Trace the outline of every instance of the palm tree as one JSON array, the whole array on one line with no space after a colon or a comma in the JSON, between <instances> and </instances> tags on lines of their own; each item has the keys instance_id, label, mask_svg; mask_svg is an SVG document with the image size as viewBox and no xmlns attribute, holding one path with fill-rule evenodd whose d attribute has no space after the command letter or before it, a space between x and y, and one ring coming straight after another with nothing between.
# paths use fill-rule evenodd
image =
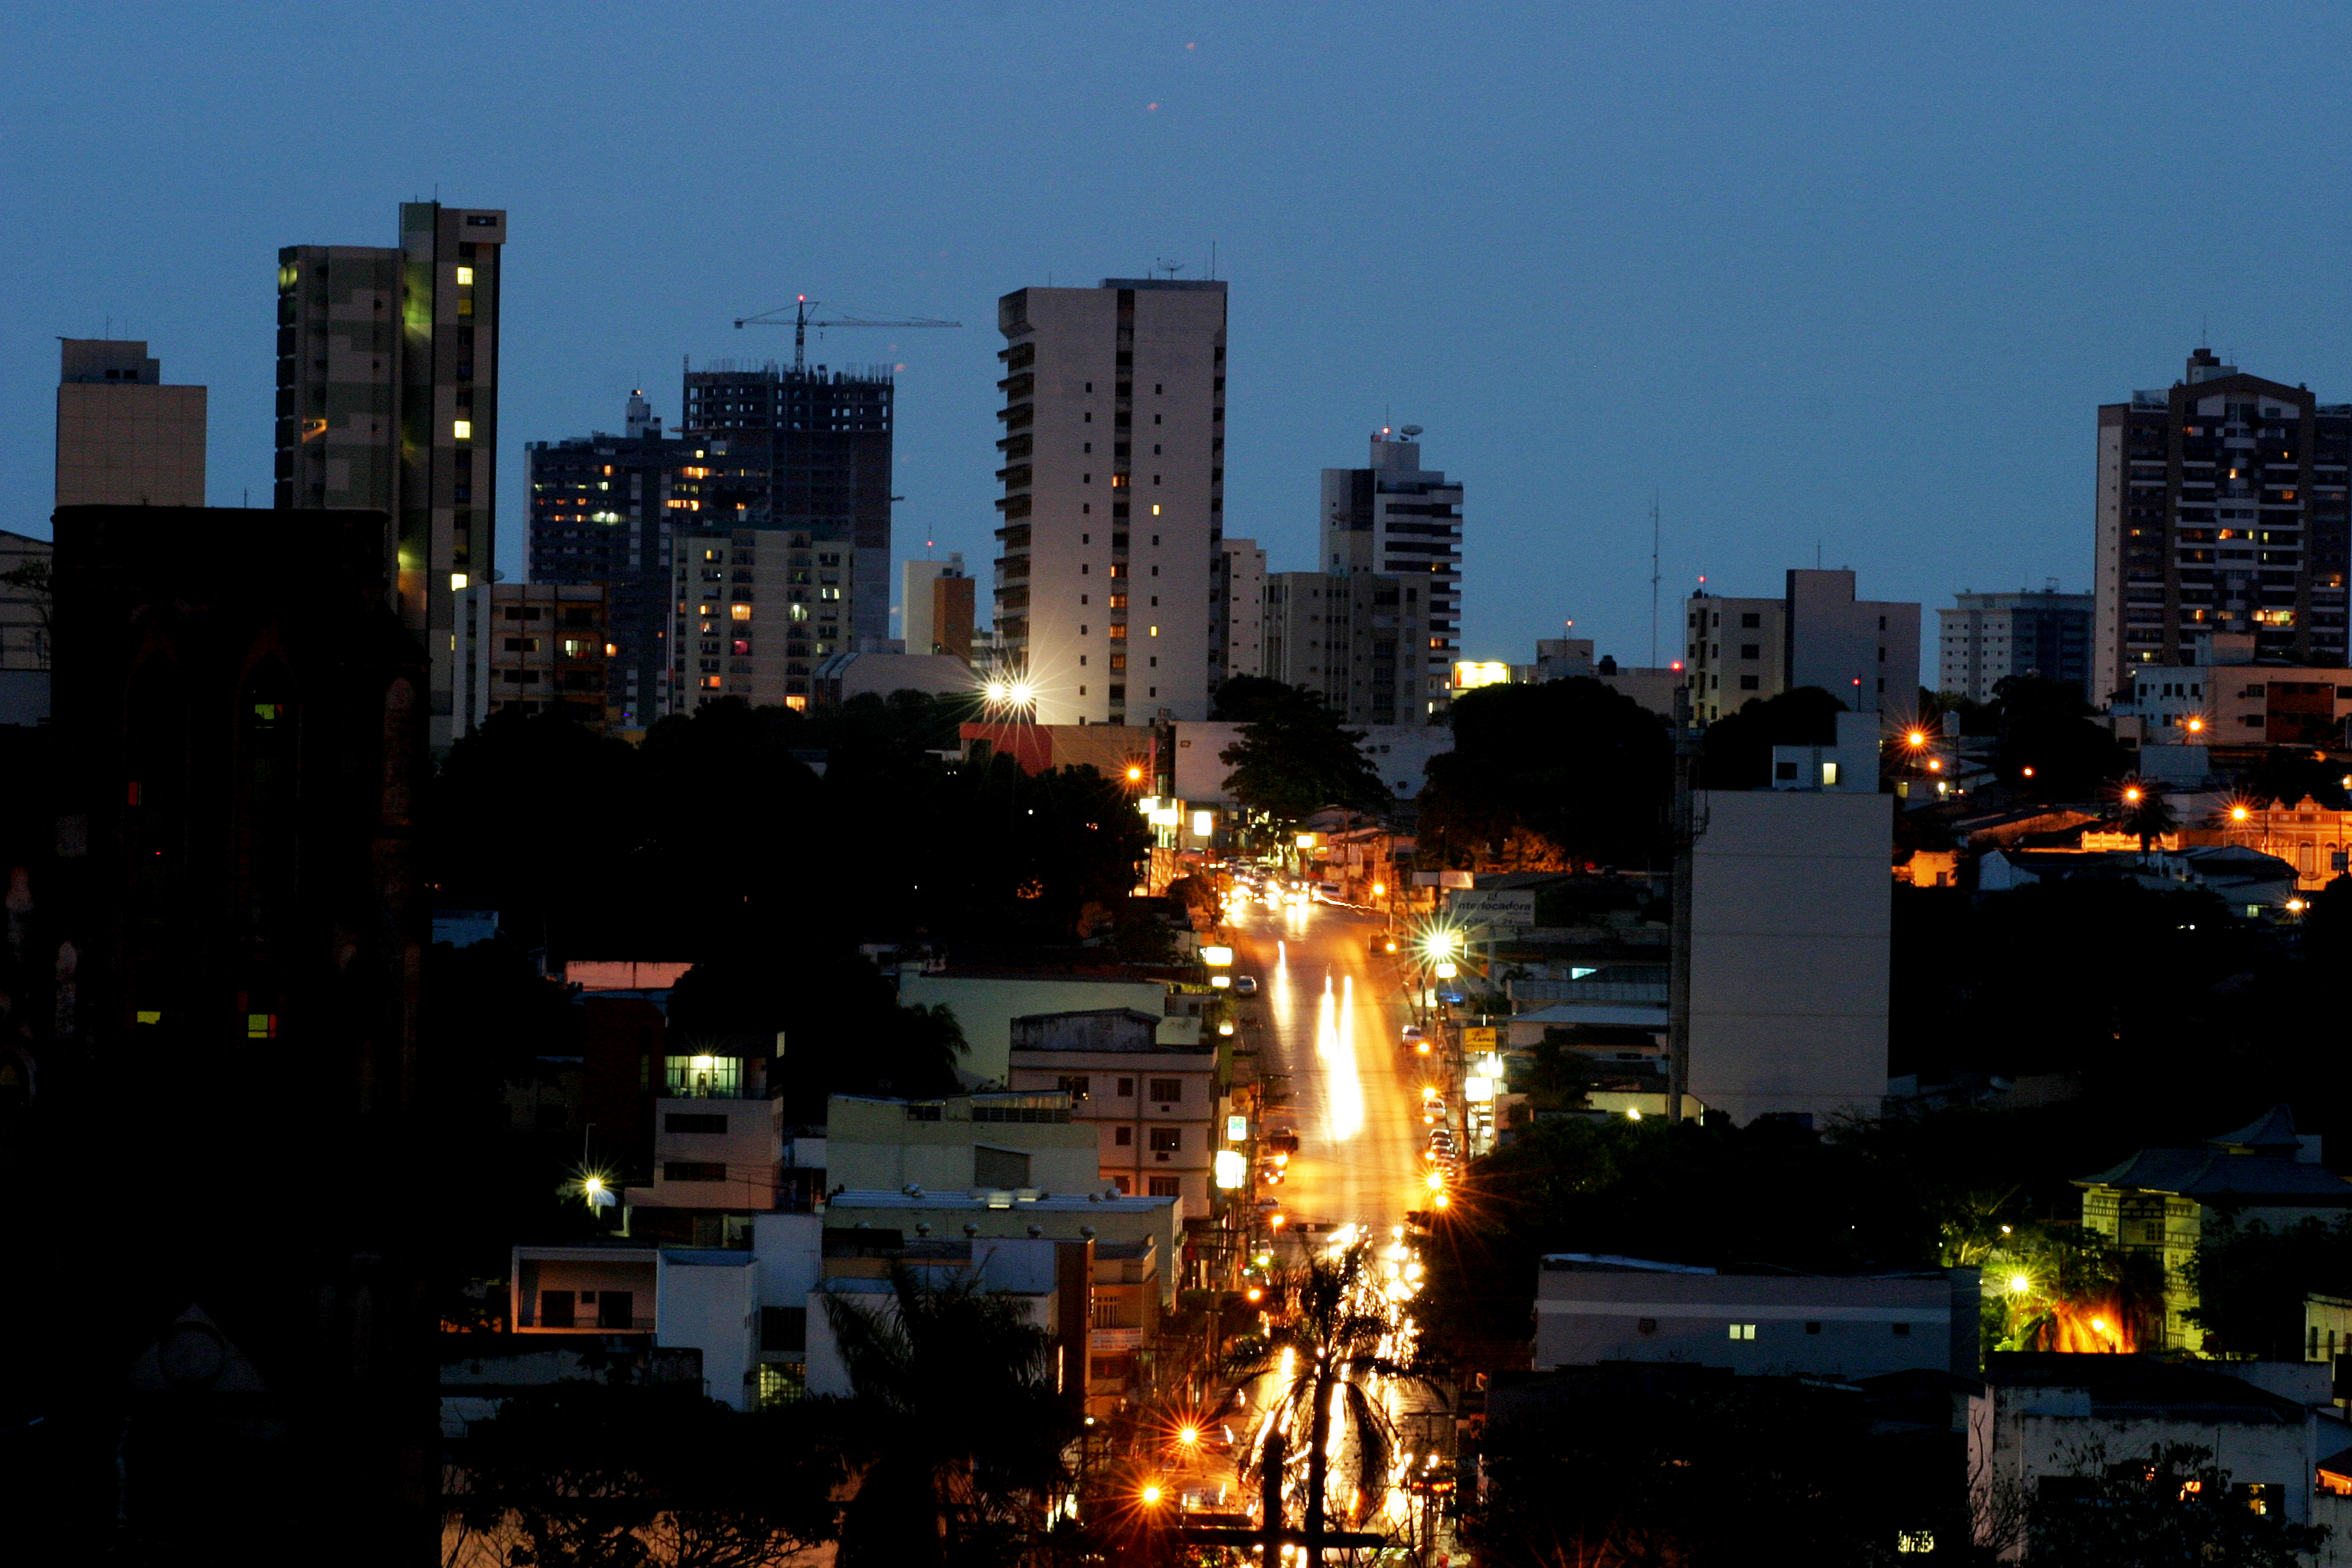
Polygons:
<instances>
[{"instance_id":1,"label":"palm tree","mask_svg":"<svg viewBox=\"0 0 2352 1568\"><path fill-rule=\"evenodd\" d=\"M2135 776L2125 779L2118 787L2116 821L2123 831L2137 835L2143 858L2149 853L2153 839L2176 830L2179 823L2160 784Z\"/></svg>"},{"instance_id":2,"label":"palm tree","mask_svg":"<svg viewBox=\"0 0 2352 1568\"><path fill-rule=\"evenodd\" d=\"M1275 1379L1258 1443L1246 1468L1260 1474L1304 1448L1307 1472L1306 1563L1319 1568L1327 1523L1328 1468L1335 1404L1345 1408L1355 1498L1344 1522L1358 1524L1377 1509L1388 1488L1395 1433L1375 1385L1385 1379L1425 1384L1426 1371L1411 1328L1383 1291L1370 1240L1359 1239L1336 1255L1310 1257L1283 1282L1288 1315L1264 1333L1239 1342L1223 1362L1223 1374L1235 1390L1263 1377ZM1267 1496L1278 1500L1279 1486L1268 1482Z\"/></svg>"},{"instance_id":3,"label":"palm tree","mask_svg":"<svg viewBox=\"0 0 2352 1568\"><path fill-rule=\"evenodd\" d=\"M894 1259L888 1295L877 1301L831 1294L822 1303L855 1391L840 1406L842 1447L851 1458L856 1489L845 1510L842 1536L843 1563L959 1564L1013 1561L1043 1531L1051 1500L1066 1484L1064 1452L1079 1429L1076 1407L1055 1389L1053 1334L1030 1321L1019 1299L983 1292L977 1272L942 1282Z\"/></svg>"}]
</instances>

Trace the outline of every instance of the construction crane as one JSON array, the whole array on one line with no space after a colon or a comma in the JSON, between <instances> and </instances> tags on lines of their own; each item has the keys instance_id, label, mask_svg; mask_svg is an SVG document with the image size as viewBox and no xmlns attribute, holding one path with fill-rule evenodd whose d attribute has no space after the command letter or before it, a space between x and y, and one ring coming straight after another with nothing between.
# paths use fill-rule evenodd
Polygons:
<instances>
[{"instance_id":1,"label":"construction crane","mask_svg":"<svg viewBox=\"0 0 2352 1568\"><path fill-rule=\"evenodd\" d=\"M794 370L804 369L805 331L812 327L918 328L921 329L957 328L962 325L961 321L925 318L877 316L846 312L833 318L816 318L809 313L822 303L800 295L792 308L782 307L751 317L734 320L734 326L739 330L748 325L791 325L794 331Z\"/></svg>"}]
</instances>

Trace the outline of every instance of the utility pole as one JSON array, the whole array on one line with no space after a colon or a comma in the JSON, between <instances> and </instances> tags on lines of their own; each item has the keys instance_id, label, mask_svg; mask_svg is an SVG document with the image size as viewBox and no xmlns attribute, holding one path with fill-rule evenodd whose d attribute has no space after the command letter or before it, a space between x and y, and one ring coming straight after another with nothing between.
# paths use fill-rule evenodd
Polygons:
<instances>
[{"instance_id":1,"label":"utility pole","mask_svg":"<svg viewBox=\"0 0 2352 1568\"><path fill-rule=\"evenodd\" d=\"M1689 1079L1690 1020L1695 841L1703 826L1697 819L1693 777L1701 732L1694 727L1688 686L1675 690L1673 730L1673 789L1671 807L1672 872L1669 1001L1667 1116L1670 1125L1681 1122Z\"/></svg>"}]
</instances>

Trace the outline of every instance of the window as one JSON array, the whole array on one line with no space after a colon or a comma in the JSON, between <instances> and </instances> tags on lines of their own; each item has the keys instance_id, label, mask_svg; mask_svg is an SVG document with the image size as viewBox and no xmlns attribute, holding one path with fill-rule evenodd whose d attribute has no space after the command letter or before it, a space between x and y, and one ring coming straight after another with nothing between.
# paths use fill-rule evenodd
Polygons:
<instances>
[{"instance_id":1,"label":"window","mask_svg":"<svg viewBox=\"0 0 2352 1568\"><path fill-rule=\"evenodd\" d=\"M723 1134L728 1131L728 1116L723 1114L687 1113L667 1113L665 1117L665 1131L669 1133Z\"/></svg>"},{"instance_id":2,"label":"window","mask_svg":"<svg viewBox=\"0 0 2352 1568\"><path fill-rule=\"evenodd\" d=\"M1148 1178L1148 1195L1155 1197L1181 1197L1181 1178L1173 1176L1155 1176Z\"/></svg>"},{"instance_id":3,"label":"window","mask_svg":"<svg viewBox=\"0 0 2352 1568\"><path fill-rule=\"evenodd\" d=\"M1132 1178L1125 1173L1114 1173L1109 1179L1116 1191L1122 1195L1132 1195Z\"/></svg>"},{"instance_id":4,"label":"window","mask_svg":"<svg viewBox=\"0 0 2352 1568\"><path fill-rule=\"evenodd\" d=\"M1080 1100L1087 1098L1090 1090L1090 1077L1086 1075L1063 1075L1057 1078L1056 1088Z\"/></svg>"},{"instance_id":5,"label":"window","mask_svg":"<svg viewBox=\"0 0 2352 1568\"><path fill-rule=\"evenodd\" d=\"M570 1290L542 1290L540 1294L539 1326L545 1328L570 1328L574 1326L575 1298Z\"/></svg>"},{"instance_id":6,"label":"window","mask_svg":"<svg viewBox=\"0 0 2352 1568\"><path fill-rule=\"evenodd\" d=\"M1741 646L1740 657L1747 660L1755 660L1760 657L1760 645L1753 644L1745 644Z\"/></svg>"},{"instance_id":7,"label":"window","mask_svg":"<svg viewBox=\"0 0 2352 1568\"><path fill-rule=\"evenodd\" d=\"M1751 674L1739 677L1739 689L1752 691L1760 689L1760 676Z\"/></svg>"},{"instance_id":8,"label":"window","mask_svg":"<svg viewBox=\"0 0 2352 1568\"><path fill-rule=\"evenodd\" d=\"M1134 1079L1122 1077L1117 1079L1117 1095L1123 1097L1131 1096L1134 1091Z\"/></svg>"},{"instance_id":9,"label":"window","mask_svg":"<svg viewBox=\"0 0 2352 1568\"><path fill-rule=\"evenodd\" d=\"M1744 629L1760 628L1760 613L1751 612L1741 615L1740 626Z\"/></svg>"},{"instance_id":10,"label":"window","mask_svg":"<svg viewBox=\"0 0 2352 1568\"><path fill-rule=\"evenodd\" d=\"M1730 1323L1728 1327L1728 1339L1735 1341L1753 1341L1756 1337L1756 1325L1752 1323Z\"/></svg>"},{"instance_id":11,"label":"window","mask_svg":"<svg viewBox=\"0 0 2352 1568\"><path fill-rule=\"evenodd\" d=\"M452 431L454 439L464 440L471 439L471 422L465 420L453 421Z\"/></svg>"},{"instance_id":12,"label":"window","mask_svg":"<svg viewBox=\"0 0 2352 1568\"><path fill-rule=\"evenodd\" d=\"M732 1057L672 1056L664 1058L665 1095L669 1098L738 1098L740 1092L740 1059Z\"/></svg>"},{"instance_id":13,"label":"window","mask_svg":"<svg viewBox=\"0 0 2352 1568\"><path fill-rule=\"evenodd\" d=\"M1637 1331L1643 1335L1654 1334L1658 1328L1658 1321L1654 1318L1639 1318L1637 1321Z\"/></svg>"},{"instance_id":14,"label":"window","mask_svg":"<svg viewBox=\"0 0 2352 1568\"><path fill-rule=\"evenodd\" d=\"M1895 1322L1891 1325L1893 1334L1897 1337L1908 1337L1911 1326L1908 1322Z\"/></svg>"},{"instance_id":15,"label":"window","mask_svg":"<svg viewBox=\"0 0 2352 1568\"><path fill-rule=\"evenodd\" d=\"M1149 1080L1150 1099L1155 1101L1171 1102L1181 1100L1183 1095L1183 1084L1181 1079L1154 1078Z\"/></svg>"},{"instance_id":16,"label":"window","mask_svg":"<svg viewBox=\"0 0 2352 1568\"><path fill-rule=\"evenodd\" d=\"M1172 1152L1181 1151L1181 1129L1177 1127L1154 1127L1150 1130L1150 1148L1155 1152Z\"/></svg>"},{"instance_id":17,"label":"window","mask_svg":"<svg viewBox=\"0 0 2352 1568\"><path fill-rule=\"evenodd\" d=\"M605 1289L598 1293L596 1324L600 1329L626 1331L633 1328L634 1291Z\"/></svg>"},{"instance_id":18,"label":"window","mask_svg":"<svg viewBox=\"0 0 2352 1568\"><path fill-rule=\"evenodd\" d=\"M714 1163L673 1161L663 1163L663 1179L672 1182L718 1182L727 1180L727 1167L724 1162Z\"/></svg>"},{"instance_id":19,"label":"window","mask_svg":"<svg viewBox=\"0 0 2352 1568\"><path fill-rule=\"evenodd\" d=\"M1119 1147L1129 1147L1132 1143L1132 1127L1121 1125L1114 1130L1114 1145Z\"/></svg>"},{"instance_id":20,"label":"window","mask_svg":"<svg viewBox=\"0 0 2352 1568\"><path fill-rule=\"evenodd\" d=\"M1822 1331L1822 1322L1810 1321L1805 1323L1805 1332L1811 1335L1819 1335Z\"/></svg>"}]
</instances>

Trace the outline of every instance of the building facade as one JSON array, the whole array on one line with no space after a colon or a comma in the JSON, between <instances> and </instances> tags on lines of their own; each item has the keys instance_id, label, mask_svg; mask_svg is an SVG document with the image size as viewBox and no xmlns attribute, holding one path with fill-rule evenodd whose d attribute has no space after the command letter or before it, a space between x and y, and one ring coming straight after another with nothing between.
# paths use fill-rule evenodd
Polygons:
<instances>
[{"instance_id":1,"label":"building facade","mask_svg":"<svg viewBox=\"0 0 2352 1568\"><path fill-rule=\"evenodd\" d=\"M605 722L614 733L635 740L665 711L672 670L668 636L675 536L704 525L716 462L695 438L666 438L650 402L639 391L628 402L625 434L526 444L528 563L532 584L598 584L605 595L606 639L613 646L604 678Z\"/></svg>"},{"instance_id":2,"label":"building facade","mask_svg":"<svg viewBox=\"0 0 2352 1568\"><path fill-rule=\"evenodd\" d=\"M1392 576L1416 588L1416 632L1410 645L1399 647L1396 719L1367 721L1409 722L1439 715L1450 703L1452 666L1459 649L1463 486L1440 471L1422 468L1418 426L1405 426L1400 440L1385 429L1371 437L1369 468L1322 471L1321 567L1334 574ZM1376 698L1380 682L1376 666L1370 686Z\"/></svg>"},{"instance_id":3,"label":"building facade","mask_svg":"<svg viewBox=\"0 0 2352 1568\"><path fill-rule=\"evenodd\" d=\"M911 560L901 563L901 641L907 655L951 655L970 664L973 655L976 585L965 570L961 553L950 553L946 560Z\"/></svg>"},{"instance_id":4,"label":"building facade","mask_svg":"<svg viewBox=\"0 0 2352 1568\"><path fill-rule=\"evenodd\" d=\"M1000 300L1004 431L994 608L1001 668L1017 673L1036 691L1034 721L1047 724L1126 724L1164 710L1178 720L1204 719L1224 637L1213 584L1221 574L1227 288L1223 282L1112 278L1096 289L1024 289Z\"/></svg>"},{"instance_id":5,"label":"building facade","mask_svg":"<svg viewBox=\"0 0 2352 1568\"><path fill-rule=\"evenodd\" d=\"M1016 1017L1011 1021L1010 1087L1017 1091L1059 1091L1070 1097L1072 1121L1093 1128L1098 1140L1098 1177L1125 1194L1180 1198L1182 1218L1204 1218L1213 1211L1214 1159L1225 1102L1222 1098L1216 1047L1198 1041L1161 1041L1160 1016L1126 1007Z\"/></svg>"},{"instance_id":6,"label":"building facade","mask_svg":"<svg viewBox=\"0 0 2352 1568\"><path fill-rule=\"evenodd\" d=\"M426 721L434 747L443 751L460 731L458 593L491 574L495 558L496 472L501 268L507 215L498 209L463 209L422 201L399 206L399 245L392 248L295 246L279 251L275 505L287 508L383 510L395 520L385 552L396 609L433 661Z\"/></svg>"},{"instance_id":7,"label":"building facade","mask_svg":"<svg viewBox=\"0 0 2352 1568\"><path fill-rule=\"evenodd\" d=\"M889 635L894 384L887 369L871 366L850 370L721 361L684 372L683 431L708 450L715 470L707 488L702 521L709 527L774 529L804 535L829 552L855 558L856 581L845 636L885 640Z\"/></svg>"},{"instance_id":8,"label":"building facade","mask_svg":"<svg viewBox=\"0 0 2352 1568\"><path fill-rule=\"evenodd\" d=\"M57 397L55 506L143 505L201 507L205 504L207 389L201 385L162 385L159 360L148 356L144 341L64 340L60 343L60 376Z\"/></svg>"},{"instance_id":9,"label":"building facade","mask_svg":"<svg viewBox=\"0 0 2352 1568\"><path fill-rule=\"evenodd\" d=\"M809 707L816 665L848 647L857 553L846 542L822 542L805 531L754 527L683 531L673 536L668 712L683 712L729 695L758 706Z\"/></svg>"},{"instance_id":10,"label":"building facade","mask_svg":"<svg viewBox=\"0 0 2352 1568\"><path fill-rule=\"evenodd\" d=\"M2186 663L2199 632L2252 635L2261 657L2306 664L2347 664L2347 465L2352 459L2352 404L2320 405L2311 391L2244 374L2201 347L2189 358L2183 381L2098 408L2094 701L2103 702L2127 681L2132 665Z\"/></svg>"},{"instance_id":11,"label":"building facade","mask_svg":"<svg viewBox=\"0 0 2352 1568\"><path fill-rule=\"evenodd\" d=\"M2088 699L2093 693L2092 653L2095 595L2059 594L2054 583L2045 592L1958 594L1954 607L1939 610L1937 690L1981 702L1990 701L1999 682L2011 676L2032 676L2075 683Z\"/></svg>"},{"instance_id":12,"label":"building facade","mask_svg":"<svg viewBox=\"0 0 2352 1568\"><path fill-rule=\"evenodd\" d=\"M1706 721L1737 710L1747 701L1811 685L1828 691L1853 711L1907 714L1917 705L1920 606L1915 603L1858 600L1852 570L1790 569L1781 599L1726 598L1701 592L1685 602L1686 660L1694 714Z\"/></svg>"},{"instance_id":13,"label":"building facade","mask_svg":"<svg viewBox=\"0 0 2352 1568\"><path fill-rule=\"evenodd\" d=\"M476 584L460 593L462 703L460 732L469 731L499 710L513 708L529 711L562 710L593 730L604 731L608 714L609 644L604 588L598 584Z\"/></svg>"},{"instance_id":14,"label":"building facade","mask_svg":"<svg viewBox=\"0 0 2352 1568\"><path fill-rule=\"evenodd\" d=\"M1215 666L1216 682L1234 675L1265 676L1265 595L1267 583L1266 554L1253 540L1227 537L1222 541L1221 578L1215 593L1222 610L1223 642Z\"/></svg>"},{"instance_id":15,"label":"building facade","mask_svg":"<svg viewBox=\"0 0 2352 1568\"><path fill-rule=\"evenodd\" d=\"M1368 574L1285 573L1267 574L1265 592L1263 674L1317 692L1351 726L1426 723L1428 712L1420 681L1421 652L1436 613L1423 596L1435 592L1425 578Z\"/></svg>"}]
</instances>

